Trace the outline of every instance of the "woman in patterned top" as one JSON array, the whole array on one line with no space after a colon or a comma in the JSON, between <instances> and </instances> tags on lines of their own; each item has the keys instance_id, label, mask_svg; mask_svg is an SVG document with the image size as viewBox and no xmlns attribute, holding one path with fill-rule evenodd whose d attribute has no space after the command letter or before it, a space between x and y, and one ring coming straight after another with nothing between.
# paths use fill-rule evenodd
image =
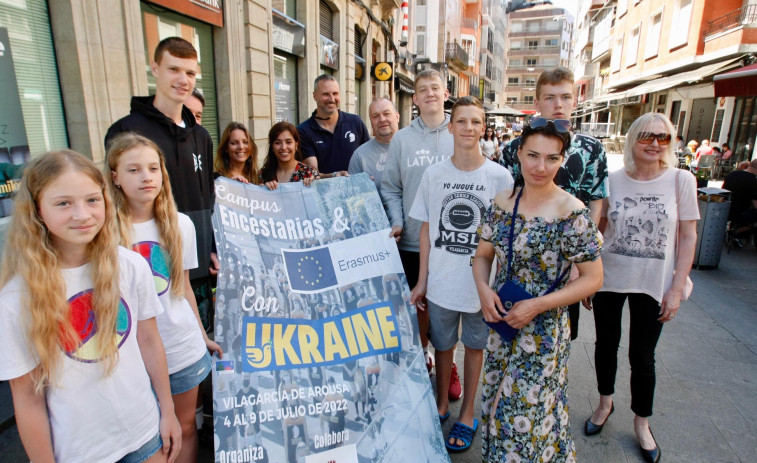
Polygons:
<instances>
[{"instance_id":1,"label":"woman in patterned top","mask_svg":"<svg viewBox=\"0 0 757 463\"><path fill-rule=\"evenodd\" d=\"M485 355L483 386L483 460L494 462L576 462L575 447L570 430L567 395L567 367L570 348L570 334L567 306L592 294L602 284L601 237L584 204L553 182L562 164L570 139L565 122L537 118L523 129L521 146L517 153L519 169L514 190L500 191L484 216L479 230L480 240L473 263L473 272L486 322L504 322L519 330L511 341L491 330ZM489 287L489 275L495 255L498 261L497 288L506 283L509 278L535 297L514 303L506 312L498 293ZM566 272L573 264L578 268L579 277L567 284Z\"/></svg>"},{"instance_id":2,"label":"woman in patterned top","mask_svg":"<svg viewBox=\"0 0 757 463\"><path fill-rule=\"evenodd\" d=\"M279 183L296 182L302 181L308 187L313 180L321 178L319 172L315 169L303 163L300 147L300 138L297 130L290 122L282 121L273 125L269 132L269 145L267 157L261 172L261 181L270 189L276 189Z\"/></svg>"}]
</instances>

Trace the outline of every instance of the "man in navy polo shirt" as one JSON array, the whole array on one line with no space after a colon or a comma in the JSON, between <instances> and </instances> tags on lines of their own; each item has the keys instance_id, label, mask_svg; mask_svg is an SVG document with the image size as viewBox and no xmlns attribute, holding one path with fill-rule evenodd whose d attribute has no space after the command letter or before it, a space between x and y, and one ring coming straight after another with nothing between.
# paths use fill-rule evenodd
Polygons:
<instances>
[{"instance_id":1,"label":"man in navy polo shirt","mask_svg":"<svg viewBox=\"0 0 757 463\"><path fill-rule=\"evenodd\" d=\"M351 157L356 148L370 140L368 130L359 116L339 110L340 102L340 85L332 75L324 74L315 79L313 97L317 106L311 117L297 127L301 140L301 149L305 163L320 171L322 177L346 175Z\"/></svg>"}]
</instances>

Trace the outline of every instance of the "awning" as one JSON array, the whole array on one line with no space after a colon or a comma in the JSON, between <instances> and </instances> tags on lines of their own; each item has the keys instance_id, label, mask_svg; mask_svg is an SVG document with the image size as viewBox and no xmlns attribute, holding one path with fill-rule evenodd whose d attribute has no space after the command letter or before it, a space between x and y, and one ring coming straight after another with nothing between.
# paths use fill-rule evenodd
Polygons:
<instances>
[{"instance_id":1,"label":"awning","mask_svg":"<svg viewBox=\"0 0 757 463\"><path fill-rule=\"evenodd\" d=\"M684 83L690 84L699 82L704 78L714 74L720 71L737 65L736 62L742 58L740 57L725 61L704 66L694 70L677 74L670 76L657 79L650 81L628 90L627 96L629 97L652 93L668 89Z\"/></svg>"},{"instance_id":2,"label":"awning","mask_svg":"<svg viewBox=\"0 0 757 463\"><path fill-rule=\"evenodd\" d=\"M486 111L488 115L493 116L522 116L526 113L524 111L520 111L505 105L505 106L498 108Z\"/></svg>"},{"instance_id":3,"label":"awning","mask_svg":"<svg viewBox=\"0 0 757 463\"><path fill-rule=\"evenodd\" d=\"M748 66L733 70L722 74L716 75L713 79L715 87L715 97L734 96L753 96L757 95L757 64Z\"/></svg>"},{"instance_id":4,"label":"awning","mask_svg":"<svg viewBox=\"0 0 757 463\"><path fill-rule=\"evenodd\" d=\"M628 92L623 90L622 92L618 92L601 95L591 100L593 104L603 103L614 100L618 100L622 99L626 97Z\"/></svg>"}]
</instances>

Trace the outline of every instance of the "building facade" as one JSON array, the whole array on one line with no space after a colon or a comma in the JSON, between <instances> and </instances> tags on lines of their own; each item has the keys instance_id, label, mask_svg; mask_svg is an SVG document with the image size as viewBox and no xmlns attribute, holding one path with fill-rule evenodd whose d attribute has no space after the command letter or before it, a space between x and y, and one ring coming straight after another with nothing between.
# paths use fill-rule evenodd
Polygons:
<instances>
[{"instance_id":1,"label":"building facade","mask_svg":"<svg viewBox=\"0 0 757 463\"><path fill-rule=\"evenodd\" d=\"M589 1L588 14L593 20L581 25L589 30L577 33L591 38L591 60L589 65L587 46L579 60L574 61L574 70L578 70L583 80L579 80L579 109L576 113L577 125L596 135L621 139L632 122L641 114L651 111L666 113L676 127L677 133L687 140L710 140L717 145L728 142L734 150L734 160L749 159L754 155L755 130L751 122L755 116L753 96L715 96L713 78L731 69L752 63L757 49L757 2L749 0L654 0L640 2L635 0ZM583 69L594 69L593 74Z\"/></svg>"},{"instance_id":2,"label":"building facade","mask_svg":"<svg viewBox=\"0 0 757 463\"><path fill-rule=\"evenodd\" d=\"M414 68L407 52L408 39L401 41L404 17L413 13L399 0L314 0L310 1L282 0L18 0L0 2L0 93L6 109L0 116L0 126L6 126L13 136L0 136L0 163L21 164L50 149L72 148L101 163L104 157L103 139L110 124L129 113L131 96L153 94L155 85L149 67L156 44L167 36L181 36L195 45L199 54L197 85L207 100L202 122L216 142L222 129L231 121L245 122L264 157L268 129L279 119L297 124L309 117L315 106L312 96L314 78L323 73L334 74L341 86L342 109L368 119L368 105L376 96L390 96L402 111L405 122L409 122ZM374 77L371 71L378 62L392 63L392 75L387 79ZM1 217L12 213L12 200L0 190ZM0 219L0 230L7 220Z\"/></svg>"},{"instance_id":3,"label":"building facade","mask_svg":"<svg viewBox=\"0 0 757 463\"><path fill-rule=\"evenodd\" d=\"M573 17L566 10L548 5L541 5L536 7L510 13L507 20L506 71L507 81L505 91L505 104L528 114L536 113L534 106L536 81L540 73L556 66L569 66L572 46Z\"/></svg>"}]
</instances>

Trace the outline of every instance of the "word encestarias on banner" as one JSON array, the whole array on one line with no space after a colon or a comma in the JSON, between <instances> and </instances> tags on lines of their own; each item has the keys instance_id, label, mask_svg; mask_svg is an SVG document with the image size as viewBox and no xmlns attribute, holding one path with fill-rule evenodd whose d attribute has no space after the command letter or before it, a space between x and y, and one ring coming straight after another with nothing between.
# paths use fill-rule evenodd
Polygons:
<instances>
[{"instance_id":1,"label":"word encestarias on banner","mask_svg":"<svg viewBox=\"0 0 757 463\"><path fill-rule=\"evenodd\" d=\"M366 174L350 176L317 181L307 188L301 183L287 183L274 190L220 178L216 181L216 203L213 218L217 249L222 263L216 294L215 339L224 349L224 359L214 359L213 389L216 450L216 463L268 461L305 463L405 461L410 453L416 461L448 462L433 395L420 346L415 308L408 303L409 290L395 243L374 184Z\"/></svg>"}]
</instances>

